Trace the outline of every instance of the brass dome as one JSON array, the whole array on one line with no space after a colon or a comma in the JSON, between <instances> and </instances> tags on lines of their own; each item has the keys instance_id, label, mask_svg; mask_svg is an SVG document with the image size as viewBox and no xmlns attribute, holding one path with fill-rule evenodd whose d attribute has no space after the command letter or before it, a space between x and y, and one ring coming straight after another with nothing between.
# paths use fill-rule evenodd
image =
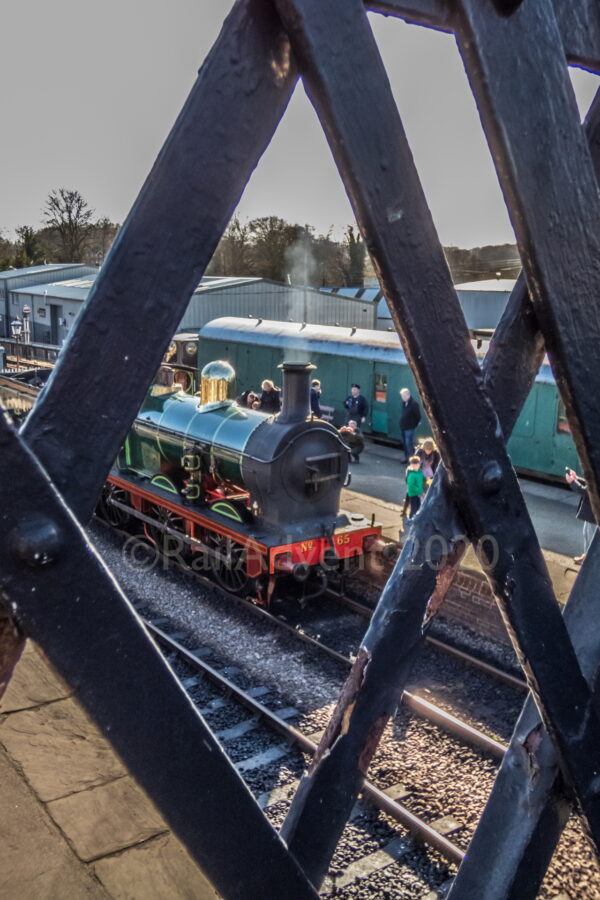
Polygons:
<instances>
[{"instance_id":1,"label":"brass dome","mask_svg":"<svg viewBox=\"0 0 600 900\"><path fill-rule=\"evenodd\" d=\"M201 372L200 379L200 402L202 406L211 403L222 403L232 398L236 376L233 368L227 361L217 360L205 365Z\"/></svg>"}]
</instances>

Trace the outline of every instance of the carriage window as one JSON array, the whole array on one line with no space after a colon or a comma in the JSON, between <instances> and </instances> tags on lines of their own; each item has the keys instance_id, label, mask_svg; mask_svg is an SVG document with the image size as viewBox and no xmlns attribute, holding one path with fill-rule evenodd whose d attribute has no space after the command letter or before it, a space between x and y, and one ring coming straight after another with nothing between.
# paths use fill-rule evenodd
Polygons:
<instances>
[{"instance_id":1,"label":"carriage window","mask_svg":"<svg viewBox=\"0 0 600 900\"><path fill-rule=\"evenodd\" d=\"M571 428L567 419L565 404L559 397L558 406L556 428L556 432L560 434L571 434Z\"/></svg>"},{"instance_id":2,"label":"carriage window","mask_svg":"<svg viewBox=\"0 0 600 900\"><path fill-rule=\"evenodd\" d=\"M375 373L375 401L383 403L387 402L387 376L379 373Z\"/></svg>"}]
</instances>

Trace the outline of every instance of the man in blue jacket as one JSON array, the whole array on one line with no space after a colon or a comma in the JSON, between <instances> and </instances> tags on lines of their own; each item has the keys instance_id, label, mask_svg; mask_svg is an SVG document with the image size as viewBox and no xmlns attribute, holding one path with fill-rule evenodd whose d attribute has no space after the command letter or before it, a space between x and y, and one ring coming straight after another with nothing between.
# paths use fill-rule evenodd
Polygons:
<instances>
[{"instance_id":1,"label":"man in blue jacket","mask_svg":"<svg viewBox=\"0 0 600 900\"><path fill-rule=\"evenodd\" d=\"M360 385L355 383L351 385L351 393L344 402L344 406L347 411L346 423L351 421L355 421L359 429L366 419L368 412L368 404L365 398L360 392Z\"/></svg>"}]
</instances>

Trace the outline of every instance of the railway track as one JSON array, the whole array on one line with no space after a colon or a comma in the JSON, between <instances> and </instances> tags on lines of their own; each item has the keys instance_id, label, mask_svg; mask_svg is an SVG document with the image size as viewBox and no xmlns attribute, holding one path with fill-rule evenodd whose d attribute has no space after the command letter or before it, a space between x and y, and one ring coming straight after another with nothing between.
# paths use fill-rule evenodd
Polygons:
<instances>
[{"instance_id":1,"label":"railway track","mask_svg":"<svg viewBox=\"0 0 600 900\"><path fill-rule=\"evenodd\" d=\"M329 646L321 640L309 634L298 624L292 624L249 599L229 591L209 578L182 565L170 557L160 556L168 565L210 588L228 602L243 606L250 613L289 635L348 668L352 665L353 659ZM496 760L502 760L507 747L492 737L413 692L405 691L399 699L410 711L434 724L443 730L476 747ZM437 638L427 637L426 641L429 645L508 686L520 691L527 689L524 681L497 667ZM328 589L326 593L328 597L363 619L370 619L373 610L365 605L332 590ZM126 531L112 529L123 538L131 538ZM157 548L148 546L152 552L159 552Z\"/></svg>"},{"instance_id":2,"label":"railway track","mask_svg":"<svg viewBox=\"0 0 600 900\"><path fill-rule=\"evenodd\" d=\"M298 623L287 622L224 591L195 573L193 580L160 571L152 588L143 577L124 582L127 592L150 608L151 630L175 664L188 667L187 677L216 678L216 690L249 695L243 702L247 713L224 721L214 719L224 702L201 701L198 705L275 827L280 826L307 760L317 745L330 714L327 704L337 696L336 687L328 688L330 700L317 698L314 713L306 712L294 686L288 694L288 669L294 682L293 665L299 665L302 679L307 678L307 694L310 698L318 659L324 660L318 678L335 669L343 678L342 666L348 667L352 659L298 627ZM425 720L407 705L393 724L381 758L371 768L374 808L358 803L340 845L333 867L334 879L326 886L342 897L439 897L437 890L452 872L446 869L440 882L436 882L440 853L454 866L466 849L471 831L488 791L501 750L485 749L480 756L465 748L478 742L471 732L440 740L439 727ZM417 735L409 759L399 755L392 733L406 730L409 719L416 723L407 727ZM262 655L279 647L279 674L275 676L275 703L267 696L273 686L269 660L263 665ZM198 604L204 587L210 588L210 602L217 641L213 643L210 624L205 638L206 603ZM314 647L315 653L305 658L313 662L297 662L305 657L281 646L288 639ZM404 893L404 880L424 871L420 894ZM436 851L419 850L403 831L392 830L391 819ZM214 656L221 657L223 640L228 646L223 663L205 655L206 647L215 647ZM228 633L233 622L244 622L242 639ZM274 727L270 737L251 742L253 733ZM188 631L188 606L199 626ZM290 719L290 705L295 706L302 725ZM253 616L240 616L232 603L219 602L225 598ZM445 771L445 778L436 783L437 772ZM274 640L275 628L283 637ZM169 618L156 621L165 612ZM555 898L556 892L541 895ZM202 645L198 659L197 643ZM250 683L238 684L249 677Z\"/></svg>"},{"instance_id":3,"label":"railway track","mask_svg":"<svg viewBox=\"0 0 600 900\"><path fill-rule=\"evenodd\" d=\"M215 684L250 711L256 719L246 720L241 726L230 730L229 736L233 737L251 731L258 719L287 741L281 749L285 753L288 746L295 746L303 753L311 757L315 753L320 735L306 735L287 721L292 711L286 708L283 715L273 711L261 701L261 687L243 691L231 678L206 661L205 648L201 648L200 653L188 650L180 641L165 631L154 621L150 620L145 622L147 628L160 645L176 655L192 668L206 676ZM460 863L465 853L444 835L459 830L459 826L448 829L446 824L439 822L428 823L412 813L394 797L395 793L406 797L408 793L401 785L382 790L367 780L361 793L375 808L381 810L407 829L414 836L437 850L451 863ZM251 768L249 761L237 764L238 770L242 772ZM286 786L286 790L293 790L298 782ZM264 808L266 798L261 798ZM270 753L269 758L274 759L274 754ZM277 797L282 796L283 792L278 792ZM221 739L228 736L221 733Z\"/></svg>"}]
</instances>

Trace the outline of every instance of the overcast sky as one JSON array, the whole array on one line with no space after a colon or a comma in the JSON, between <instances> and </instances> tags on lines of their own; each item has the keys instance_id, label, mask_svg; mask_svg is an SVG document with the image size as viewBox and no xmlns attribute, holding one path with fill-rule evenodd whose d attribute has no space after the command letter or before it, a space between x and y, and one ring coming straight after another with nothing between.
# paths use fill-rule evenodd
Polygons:
<instances>
[{"instance_id":1,"label":"overcast sky","mask_svg":"<svg viewBox=\"0 0 600 900\"><path fill-rule=\"evenodd\" d=\"M3 86L0 163L0 226L10 235L16 225L40 226L43 201L51 189L63 186L80 190L99 215L122 223L147 174L232 3L228 0L105 0L100 4L89 0L36 0L7 4L2 13L3 37L0 47L0 82ZM373 14L372 23L442 242L466 247L514 240L512 232L454 39L446 35ZM351 210L315 115L300 86L279 129L246 190L239 211L243 218L271 214L326 230L332 225L337 231L353 219ZM587 109L597 86L597 77L575 70L572 76L581 111Z\"/></svg>"}]
</instances>

